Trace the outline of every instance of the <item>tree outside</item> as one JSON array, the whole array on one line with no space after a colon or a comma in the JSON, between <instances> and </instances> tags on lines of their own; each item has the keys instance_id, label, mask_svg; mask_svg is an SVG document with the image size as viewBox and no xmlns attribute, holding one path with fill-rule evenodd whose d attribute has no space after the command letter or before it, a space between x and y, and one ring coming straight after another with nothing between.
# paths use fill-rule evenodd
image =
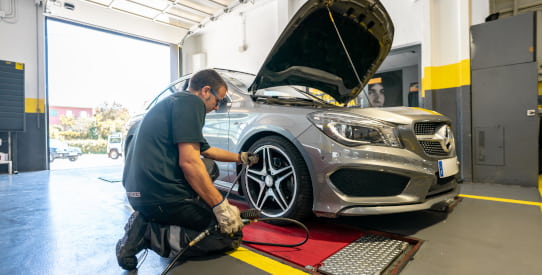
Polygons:
<instances>
[{"instance_id":1,"label":"tree outside","mask_svg":"<svg viewBox=\"0 0 542 275\"><path fill-rule=\"evenodd\" d=\"M60 116L60 125L51 126L50 131L50 138L53 138L66 141L68 145L81 148L83 153L106 153L107 141L108 137L114 133L120 133L123 137L126 131L125 127L130 117L129 110L121 104L116 102L111 103L104 102L94 108L94 116L76 118L64 115Z\"/></svg>"}]
</instances>

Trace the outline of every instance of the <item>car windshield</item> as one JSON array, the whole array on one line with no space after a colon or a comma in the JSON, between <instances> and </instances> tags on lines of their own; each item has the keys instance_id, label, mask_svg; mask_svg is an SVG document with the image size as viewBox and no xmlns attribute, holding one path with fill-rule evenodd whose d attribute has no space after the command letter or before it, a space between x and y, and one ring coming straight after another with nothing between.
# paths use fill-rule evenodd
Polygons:
<instances>
[{"instance_id":1,"label":"car windshield","mask_svg":"<svg viewBox=\"0 0 542 275\"><path fill-rule=\"evenodd\" d=\"M305 93L301 91L303 87L285 86L281 86L277 87L272 87L258 90L255 94L256 96L277 97L284 97L295 98L308 99L312 98Z\"/></svg>"},{"instance_id":2,"label":"car windshield","mask_svg":"<svg viewBox=\"0 0 542 275\"><path fill-rule=\"evenodd\" d=\"M272 87L258 90L255 94L256 97L266 97L286 99L299 99L305 101L311 101L320 104L328 104L330 103L316 96L309 92L312 89L302 86L279 86L277 87Z\"/></svg>"},{"instance_id":3,"label":"car windshield","mask_svg":"<svg viewBox=\"0 0 542 275\"><path fill-rule=\"evenodd\" d=\"M239 72L231 71L221 71L220 73L225 80L234 85L244 92L246 93L247 92L249 87L254 80L255 76L251 74Z\"/></svg>"}]
</instances>

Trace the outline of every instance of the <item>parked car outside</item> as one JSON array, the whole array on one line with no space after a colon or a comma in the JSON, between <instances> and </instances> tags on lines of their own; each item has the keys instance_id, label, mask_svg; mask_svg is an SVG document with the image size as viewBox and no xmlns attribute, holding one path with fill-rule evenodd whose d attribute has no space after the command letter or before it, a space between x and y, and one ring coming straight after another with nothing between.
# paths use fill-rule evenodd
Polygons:
<instances>
[{"instance_id":1,"label":"parked car outside","mask_svg":"<svg viewBox=\"0 0 542 275\"><path fill-rule=\"evenodd\" d=\"M49 139L49 162L53 162L56 159L68 159L71 161L76 161L81 154L82 156L82 152L80 148L67 145L65 142L55 139Z\"/></svg>"},{"instance_id":2,"label":"parked car outside","mask_svg":"<svg viewBox=\"0 0 542 275\"><path fill-rule=\"evenodd\" d=\"M122 134L120 133L114 133L108 136L107 150L108 156L108 157L112 159L117 159L122 156L123 152L122 139Z\"/></svg>"},{"instance_id":3,"label":"parked car outside","mask_svg":"<svg viewBox=\"0 0 542 275\"><path fill-rule=\"evenodd\" d=\"M260 209L264 216L302 219L312 215L329 217L396 213L434 208L451 203L458 193L456 177L458 165L450 118L429 110L405 107L371 108L350 108L333 105L313 96L309 91L314 88L326 93L339 102L345 103L358 96L390 50L393 36L393 27L390 17L379 2L364 0L353 1L341 0L330 2L309 0L294 16L272 49L259 72L255 75L224 69L216 69L228 83L227 102L216 111L207 114L203 132L210 145L235 152L250 151L259 155L261 162L248 168L241 178L240 188L232 182L242 167L233 163L219 163L220 175L214 184L222 191L232 190L245 198L250 206ZM186 75L175 81L147 106L146 111L173 93L184 92L191 75ZM125 151L128 155L139 121L144 117L144 112L130 119Z\"/></svg>"}]
</instances>

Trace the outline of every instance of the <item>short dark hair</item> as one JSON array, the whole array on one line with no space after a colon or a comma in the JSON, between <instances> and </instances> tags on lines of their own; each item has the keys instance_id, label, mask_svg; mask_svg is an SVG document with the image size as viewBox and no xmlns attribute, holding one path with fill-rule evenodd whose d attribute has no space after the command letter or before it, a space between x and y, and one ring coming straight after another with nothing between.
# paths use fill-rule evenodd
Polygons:
<instances>
[{"instance_id":1,"label":"short dark hair","mask_svg":"<svg viewBox=\"0 0 542 275\"><path fill-rule=\"evenodd\" d=\"M198 72L193 75L190 79L189 87L193 90L199 90L205 86L210 86L215 92L221 87L227 87L227 85L223 78L213 69L206 69Z\"/></svg>"}]
</instances>

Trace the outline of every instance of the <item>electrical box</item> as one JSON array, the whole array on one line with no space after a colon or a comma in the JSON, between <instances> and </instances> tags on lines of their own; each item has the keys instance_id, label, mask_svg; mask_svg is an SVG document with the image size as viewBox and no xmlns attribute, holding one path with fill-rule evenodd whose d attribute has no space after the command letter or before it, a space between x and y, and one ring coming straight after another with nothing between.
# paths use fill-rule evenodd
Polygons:
<instances>
[{"instance_id":1,"label":"electrical box","mask_svg":"<svg viewBox=\"0 0 542 275\"><path fill-rule=\"evenodd\" d=\"M6 132L25 131L25 103L24 80L24 64L10 61L0 61L0 132Z\"/></svg>"}]
</instances>

